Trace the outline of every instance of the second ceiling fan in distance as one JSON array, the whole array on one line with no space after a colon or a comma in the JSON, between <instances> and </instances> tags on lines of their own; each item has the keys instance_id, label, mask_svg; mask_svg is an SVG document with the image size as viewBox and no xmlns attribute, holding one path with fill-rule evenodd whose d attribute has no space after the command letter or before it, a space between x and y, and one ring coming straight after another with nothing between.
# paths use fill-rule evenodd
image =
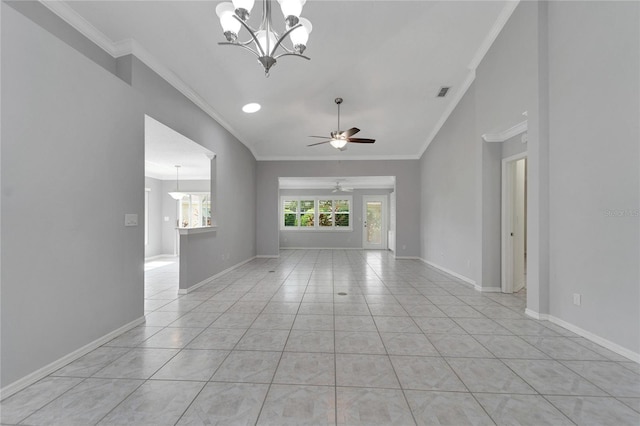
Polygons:
<instances>
[{"instance_id":1,"label":"second ceiling fan in distance","mask_svg":"<svg viewBox=\"0 0 640 426\"><path fill-rule=\"evenodd\" d=\"M330 132L330 139L320 142L307 145L310 146L314 146L329 143L335 148L341 151L347 150L347 143L374 143L376 139L360 138L351 137L361 130L355 127L343 131L340 130L340 106L343 101L343 98L336 98L335 102L338 106L338 130ZM313 138L317 138L326 139L326 136L309 136Z\"/></svg>"}]
</instances>

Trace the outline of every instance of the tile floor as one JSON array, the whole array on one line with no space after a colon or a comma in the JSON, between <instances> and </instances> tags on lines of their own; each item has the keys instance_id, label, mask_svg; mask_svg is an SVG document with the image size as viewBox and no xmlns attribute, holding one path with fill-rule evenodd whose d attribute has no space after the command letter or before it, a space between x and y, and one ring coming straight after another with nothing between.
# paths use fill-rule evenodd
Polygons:
<instances>
[{"instance_id":1,"label":"tile floor","mask_svg":"<svg viewBox=\"0 0 640 426\"><path fill-rule=\"evenodd\" d=\"M146 264L146 324L124 334L0 403L2 424L51 425L231 425L235 424L468 425L562 425L567 424L640 425L640 366L549 322L532 320L523 315L525 295L484 294L415 260L395 260L386 252L348 250L283 250L279 259L256 259L190 294L177 296L177 264L157 262Z\"/></svg>"}]
</instances>

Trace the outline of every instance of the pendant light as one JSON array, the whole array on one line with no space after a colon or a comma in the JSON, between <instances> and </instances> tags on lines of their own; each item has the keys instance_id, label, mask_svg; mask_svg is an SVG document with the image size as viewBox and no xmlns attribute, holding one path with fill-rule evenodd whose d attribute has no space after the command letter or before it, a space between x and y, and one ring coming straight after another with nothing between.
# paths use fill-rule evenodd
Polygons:
<instances>
[{"instance_id":1,"label":"pendant light","mask_svg":"<svg viewBox=\"0 0 640 426\"><path fill-rule=\"evenodd\" d=\"M179 191L179 176L178 176L180 165L175 165L176 171L176 191L174 192L169 192L168 194L175 200L181 200L186 194Z\"/></svg>"}]
</instances>

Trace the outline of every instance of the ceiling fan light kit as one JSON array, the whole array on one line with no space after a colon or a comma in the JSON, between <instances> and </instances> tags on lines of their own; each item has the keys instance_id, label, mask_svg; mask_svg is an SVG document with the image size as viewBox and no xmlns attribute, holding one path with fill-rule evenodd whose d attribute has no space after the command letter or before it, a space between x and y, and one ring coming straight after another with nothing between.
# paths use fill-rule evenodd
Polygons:
<instances>
[{"instance_id":1,"label":"ceiling fan light kit","mask_svg":"<svg viewBox=\"0 0 640 426\"><path fill-rule=\"evenodd\" d=\"M354 127L344 131L340 131L340 106L343 102L343 98L337 98L333 101L338 105L338 130L330 132L330 139L325 141L306 145L309 146L314 146L328 143L333 147L341 151L347 150L347 143L374 143L376 139L358 138L351 137L360 131L360 129ZM315 138L320 138L324 139L327 137L321 136L309 136Z\"/></svg>"},{"instance_id":2,"label":"ceiling fan light kit","mask_svg":"<svg viewBox=\"0 0 640 426\"><path fill-rule=\"evenodd\" d=\"M300 17L301 12L306 0L277 0L280 5L285 21L285 31L281 36L274 30L271 17L271 0L263 0L263 14L260 26L256 29L249 26L247 22L256 0L233 0L233 2L221 2L216 8L216 13L220 20L224 35L227 41L218 43L222 45L231 45L245 48L254 54L265 70L265 76L269 75L270 70L281 56L296 56L309 60L310 58L303 55L312 27L311 22L304 18ZM244 42L238 40L239 33L242 28L246 29L251 38ZM294 49L288 48L282 43L288 35Z\"/></svg>"}]
</instances>

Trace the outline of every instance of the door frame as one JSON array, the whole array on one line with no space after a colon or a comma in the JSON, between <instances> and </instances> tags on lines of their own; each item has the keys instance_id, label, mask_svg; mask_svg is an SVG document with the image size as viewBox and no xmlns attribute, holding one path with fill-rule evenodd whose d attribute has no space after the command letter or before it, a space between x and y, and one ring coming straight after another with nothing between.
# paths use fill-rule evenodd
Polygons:
<instances>
[{"instance_id":1,"label":"door frame","mask_svg":"<svg viewBox=\"0 0 640 426\"><path fill-rule=\"evenodd\" d=\"M513 195L514 173L509 172L517 160L529 158L527 151L521 153L502 159L502 172L501 179L502 183L501 204L501 289L503 293L513 293L514 288L513 275L513 267L514 263L513 254L513 238L511 238L510 233L513 226L513 208L514 200ZM527 225L525 221L525 230Z\"/></svg>"},{"instance_id":2,"label":"door frame","mask_svg":"<svg viewBox=\"0 0 640 426\"><path fill-rule=\"evenodd\" d=\"M387 235L389 226L388 225L388 195L363 195L362 200L362 217L363 215L362 224L362 249L371 249L388 250L388 246ZM366 237L366 224L367 202L370 201L379 201L382 203L381 214L381 221L382 225L381 234L381 242L380 247L375 247L367 246Z\"/></svg>"}]
</instances>

